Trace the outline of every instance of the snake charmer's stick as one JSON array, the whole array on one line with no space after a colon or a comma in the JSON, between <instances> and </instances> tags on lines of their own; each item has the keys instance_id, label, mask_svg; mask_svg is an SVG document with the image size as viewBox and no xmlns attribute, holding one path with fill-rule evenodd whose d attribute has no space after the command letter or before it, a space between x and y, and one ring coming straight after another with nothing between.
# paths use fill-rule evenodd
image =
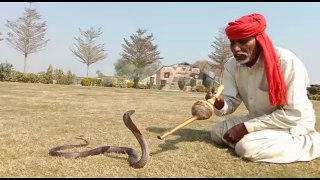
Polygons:
<instances>
[{"instance_id":1,"label":"snake charmer's stick","mask_svg":"<svg viewBox=\"0 0 320 180\"><path fill-rule=\"evenodd\" d=\"M182 123L171 129L167 131L160 136L157 136L157 138L162 140L163 139L167 136L174 133L175 132L179 129L187 125L196 120L202 120L210 118L212 116L214 108L213 105L218 96L221 94L225 86L221 85L217 88L217 92L214 96L214 98L209 99L205 101L204 100L200 100L195 103L194 104L192 107L192 117L188 119Z\"/></svg>"}]
</instances>

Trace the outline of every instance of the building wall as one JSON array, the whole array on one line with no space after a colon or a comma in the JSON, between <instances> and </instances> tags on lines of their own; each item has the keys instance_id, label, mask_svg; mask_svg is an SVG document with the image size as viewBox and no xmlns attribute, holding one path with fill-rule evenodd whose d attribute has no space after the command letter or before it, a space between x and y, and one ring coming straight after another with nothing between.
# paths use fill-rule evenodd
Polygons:
<instances>
[{"instance_id":1,"label":"building wall","mask_svg":"<svg viewBox=\"0 0 320 180\"><path fill-rule=\"evenodd\" d=\"M163 88L168 89L177 89L178 87L178 83L179 79L186 78L188 79L193 78L197 79L200 78L200 68L195 68L190 65L176 64L177 65L168 66L164 66L160 69L153 75L146 78L142 82L146 84L148 81L150 84L150 78L154 77L154 81L157 86L161 86L161 80ZM165 80L165 85L164 83Z\"/></svg>"}]
</instances>

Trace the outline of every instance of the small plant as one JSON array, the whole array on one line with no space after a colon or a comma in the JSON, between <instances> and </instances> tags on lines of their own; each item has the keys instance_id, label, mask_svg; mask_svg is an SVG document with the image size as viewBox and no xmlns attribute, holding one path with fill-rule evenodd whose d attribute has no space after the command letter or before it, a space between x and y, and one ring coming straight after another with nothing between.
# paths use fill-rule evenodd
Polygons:
<instances>
[{"instance_id":1,"label":"small plant","mask_svg":"<svg viewBox=\"0 0 320 180\"><path fill-rule=\"evenodd\" d=\"M203 85L197 85L196 88L196 92L206 92L206 87Z\"/></svg>"},{"instance_id":2,"label":"small plant","mask_svg":"<svg viewBox=\"0 0 320 180\"><path fill-rule=\"evenodd\" d=\"M127 88L133 88L134 84L134 82L130 81L131 82L127 82Z\"/></svg>"},{"instance_id":3,"label":"small plant","mask_svg":"<svg viewBox=\"0 0 320 180\"><path fill-rule=\"evenodd\" d=\"M186 84L186 80L184 79L180 79L178 82L179 89L182 90L183 90Z\"/></svg>"}]
</instances>

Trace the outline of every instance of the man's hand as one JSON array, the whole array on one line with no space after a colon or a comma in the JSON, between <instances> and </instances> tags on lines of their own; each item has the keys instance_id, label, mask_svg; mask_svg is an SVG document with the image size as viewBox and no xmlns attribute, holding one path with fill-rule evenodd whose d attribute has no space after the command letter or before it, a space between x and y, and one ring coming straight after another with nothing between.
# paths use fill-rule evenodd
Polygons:
<instances>
[{"instance_id":1,"label":"man's hand","mask_svg":"<svg viewBox=\"0 0 320 180\"><path fill-rule=\"evenodd\" d=\"M232 144L235 144L242 139L244 135L248 134L248 132L244 124L245 123L242 123L238 124L229 129L224 135L223 138L228 142Z\"/></svg>"},{"instance_id":2,"label":"man's hand","mask_svg":"<svg viewBox=\"0 0 320 180\"><path fill-rule=\"evenodd\" d=\"M222 107L223 109L224 103L224 96L225 95L221 94L216 99L214 104L215 108L217 108L219 111ZM207 93L205 97L206 100L213 98L215 98L215 95L217 92L215 88L211 88L213 89L210 89Z\"/></svg>"}]
</instances>

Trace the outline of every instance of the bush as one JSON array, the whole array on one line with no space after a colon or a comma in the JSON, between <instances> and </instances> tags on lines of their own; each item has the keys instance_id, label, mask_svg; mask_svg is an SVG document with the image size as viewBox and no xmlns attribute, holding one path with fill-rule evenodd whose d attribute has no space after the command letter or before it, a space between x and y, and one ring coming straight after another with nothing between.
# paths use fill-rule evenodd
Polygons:
<instances>
[{"instance_id":1,"label":"bush","mask_svg":"<svg viewBox=\"0 0 320 180\"><path fill-rule=\"evenodd\" d=\"M203 84L207 89L211 89L213 87L214 81L212 79L208 78L203 82Z\"/></svg>"},{"instance_id":2,"label":"bush","mask_svg":"<svg viewBox=\"0 0 320 180\"><path fill-rule=\"evenodd\" d=\"M30 73L23 73L16 71L15 70L12 74L12 76L11 81L13 82L17 82L32 83L36 83L40 82L41 78L38 74Z\"/></svg>"},{"instance_id":3,"label":"bush","mask_svg":"<svg viewBox=\"0 0 320 180\"><path fill-rule=\"evenodd\" d=\"M45 72L45 76L46 80L45 78L45 84L53 84L53 69L52 65L48 65L50 66L47 68L46 74Z\"/></svg>"},{"instance_id":4,"label":"bush","mask_svg":"<svg viewBox=\"0 0 320 180\"><path fill-rule=\"evenodd\" d=\"M196 92L206 92L206 87L202 85L197 85L196 88Z\"/></svg>"},{"instance_id":5,"label":"bush","mask_svg":"<svg viewBox=\"0 0 320 180\"><path fill-rule=\"evenodd\" d=\"M0 81L10 81L11 79L13 69L13 65L8 63L1 63L0 66Z\"/></svg>"},{"instance_id":6,"label":"bush","mask_svg":"<svg viewBox=\"0 0 320 180\"><path fill-rule=\"evenodd\" d=\"M310 96L311 100L313 100L320 101L320 95L312 95Z\"/></svg>"},{"instance_id":7,"label":"bush","mask_svg":"<svg viewBox=\"0 0 320 180\"><path fill-rule=\"evenodd\" d=\"M186 80L184 79L179 79L178 84L180 90L183 90L186 84Z\"/></svg>"},{"instance_id":8,"label":"bush","mask_svg":"<svg viewBox=\"0 0 320 180\"><path fill-rule=\"evenodd\" d=\"M32 83L36 83L40 82L40 80L38 74L30 73L29 74L25 74L25 75L28 79L27 83L28 82Z\"/></svg>"},{"instance_id":9,"label":"bush","mask_svg":"<svg viewBox=\"0 0 320 180\"><path fill-rule=\"evenodd\" d=\"M134 84L134 82L130 82L132 81L128 82L127 83L127 88L133 88Z\"/></svg>"},{"instance_id":10,"label":"bush","mask_svg":"<svg viewBox=\"0 0 320 180\"><path fill-rule=\"evenodd\" d=\"M122 88L126 88L127 86L126 81L125 83L125 78L120 77L116 77L112 79L112 86L115 87Z\"/></svg>"},{"instance_id":11,"label":"bush","mask_svg":"<svg viewBox=\"0 0 320 180\"><path fill-rule=\"evenodd\" d=\"M139 85L135 88L140 89L149 89L149 86L144 84L137 84Z\"/></svg>"},{"instance_id":12,"label":"bush","mask_svg":"<svg viewBox=\"0 0 320 180\"><path fill-rule=\"evenodd\" d=\"M75 75L69 70L68 69L67 75L63 77L64 81L63 80L63 84L68 85L74 84L75 80ZM96 84L98 85L99 82L97 80ZM101 82L100 80L100 84L101 86Z\"/></svg>"},{"instance_id":13,"label":"bush","mask_svg":"<svg viewBox=\"0 0 320 180\"><path fill-rule=\"evenodd\" d=\"M64 84L64 73L63 69L55 69L53 73L53 79L57 81L55 82L58 84Z\"/></svg>"},{"instance_id":14,"label":"bush","mask_svg":"<svg viewBox=\"0 0 320 180\"><path fill-rule=\"evenodd\" d=\"M13 70L12 75L11 81L14 82L22 82L23 77L23 73L22 73L18 71L14 71Z\"/></svg>"},{"instance_id":15,"label":"bush","mask_svg":"<svg viewBox=\"0 0 320 180\"><path fill-rule=\"evenodd\" d=\"M190 79L190 86L192 87L196 86L196 79Z\"/></svg>"},{"instance_id":16,"label":"bush","mask_svg":"<svg viewBox=\"0 0 320 180\"><path fill-rule=\"evenodd\" d=\"M310 86L312 87L307 87L308 92L312 95L316 95L319 94L320 96L320 87L313 85Z\"/></svg>"},{"instance_id":17,"label":"bush","mask_svg":"<svg viewBox=\"0 0 320 180\"><path fill-rule=\"evenodd\" d=\"M87 77L82 79L80 84L83 86L93 86L94 84L95 79L93 78Z\"/></svg>"},{"instance_id":18,"label":"bush","mask_svg":"<svg viewBox=\"0 0 320 180\"><path fill-rule=\"evenodd\" d=\"M112 79L113 78L106 77L108 78L104 78L102 81L102 86L107 87L112 87L113 86Z\"/></svg>"}]
</instances>

